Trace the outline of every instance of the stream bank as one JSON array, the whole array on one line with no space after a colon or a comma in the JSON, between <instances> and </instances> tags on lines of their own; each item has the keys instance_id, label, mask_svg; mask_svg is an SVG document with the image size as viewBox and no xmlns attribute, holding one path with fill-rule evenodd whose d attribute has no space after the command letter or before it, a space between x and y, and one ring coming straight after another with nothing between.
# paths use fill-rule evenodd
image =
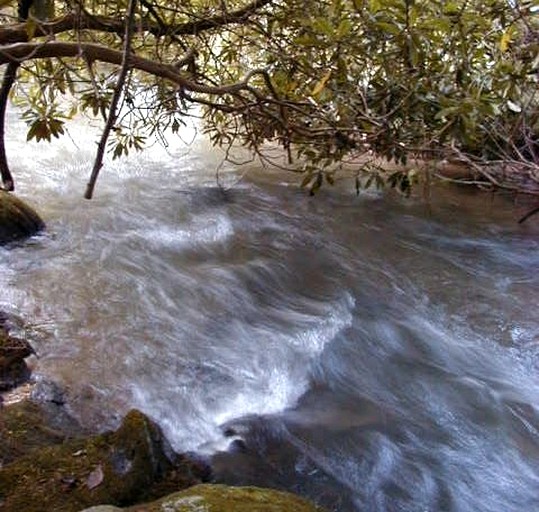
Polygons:
<instances>
[{"instance_id":1,"label":"stream bank","mask_svg":"<svg viewBox=\"0 0 539 512\"><path fill-rule=\"evenodd\" d=\"M91 512L123 510L115 506L129 507L130 511L154 511L186 512L203 509L214 512L316 512L321 510L302 498L289 493L255 487L237 488L213 484L199 485L212 480L211 467L197 455L175 453L158 426L140 411L132 410L124 417L118 430L98 434L92 433L79 424L65 409L64 392L56 383L44 381L32 382L25 358L35 354L28 341L10 335L10 316L0 311L0 372L3 392L9 392L8 404L3 407L0 394L0 512L40 512L47 510L58 512L77 512L88 507ZM12 398L24 394L24 399ZM26 381L26 389L19 388Z\"/></svg>"}]
</instances>

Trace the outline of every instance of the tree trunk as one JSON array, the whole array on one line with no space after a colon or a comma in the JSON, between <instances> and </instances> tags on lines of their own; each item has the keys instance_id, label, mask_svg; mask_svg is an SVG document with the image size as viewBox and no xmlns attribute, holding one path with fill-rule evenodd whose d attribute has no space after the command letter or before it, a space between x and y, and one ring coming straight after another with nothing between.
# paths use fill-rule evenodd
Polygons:
<instances>
[{"instance_id":1,"label":"tree trunk","mask_svg":"<svg viewBox=\"0 0 539 512\"><path fill-rule=\"evenodd\" d=\"M9 94L14 83L19 66L19 62L9 62L5 71L0 90L0 175L2 179L4 189L10 191L14 191L14 181L8 165L5 147L5 123L6 111Z\"/></svg>"}]
</instances>

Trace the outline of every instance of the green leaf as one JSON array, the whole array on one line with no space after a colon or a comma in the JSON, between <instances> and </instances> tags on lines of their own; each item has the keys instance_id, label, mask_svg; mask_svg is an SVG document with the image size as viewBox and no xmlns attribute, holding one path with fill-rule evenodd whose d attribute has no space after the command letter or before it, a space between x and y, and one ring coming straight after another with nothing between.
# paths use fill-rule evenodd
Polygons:
<instances>
[{"instance_id":1,"label":"green leaf","mask_svg":"<svg viewBox=\"0 0 539 512\"><path fill-rule=\"evenodd\" d=\"M382 2L379 0L369 0L369 7L371 12L374 13L375 13L382 9Z\"/></svg>"},{"instance_id":2,"label":"green leaf","mask_svg":"<svg viewBox=\"0 0 539 512\"><path fill-rule=\"evenodd\" d=\"M375 178L375 174L373 172L369 177L366 183L365 184L364 188L367 189L371 187L371 186L374 182Z\"/></svg>"},{"instance_id":3,"label":"green leaf","mask_svg":"<svg viewBox=\"0 0 539 512\"><path fill-rule=\"evenodd\" d=\"M402 27L399 26L393 23L380 21L376 23L377 28L382 31L393 35L400 35L403 31Z\"/></svg>"},{"instance_id":4,"label":"green leaf","mask_svg":"<svg viewBox=\"0 0 539 512\"><path fill-rule=\"evenodd\" d=\"M319 172L316 177L316 178L311 187L310 191L310 195L313 196L318 192L322 185L323 181L323 177L321 172Z\"/></svg>"},{"instance_id":5,"label":"green leaf","mask_svg":"<svg viewBox=\"0 0 539 512\"><path fill-rule=\"evenodd\" d=\"M342 39L349 35L352 31L352 24L350 20L346 18L339 23L339 24L336 31L336 36L338 39Z\"/></svg>"},{"instance_id":6,"label":"green leaf","mask_svg":"<svg viewBox=\"0 0 539 512\"><path fill-rule=\"evenodd\" d=\"M303 188L310 184L313 179L313 173L311 172L309 172L304 178L301 183L300 187Z\"/></svg>"},{"instance_id":7,"label":"green leaf","mask_svg":"<svg viewBox=\"0 0 539 512\"><path fill-rule=\"evenodd\" d=\"M332 72L331 70L328 70L319 81L314 88L311 93L312 96L317 96L322 92L331 76Z\"/></svg>"},{"instance_id":8,"label":"green leaf","mask_svg":"<svg viewBox=\"0 0 539 512\"><path fill-rule=\"evenodd\" d=\"M26 20L25 27L26 32L28 40L32 40L34 36L37 28L37 24L35 20L32 18L28 18L30 19Z\"/></svg>"}]
</instances>

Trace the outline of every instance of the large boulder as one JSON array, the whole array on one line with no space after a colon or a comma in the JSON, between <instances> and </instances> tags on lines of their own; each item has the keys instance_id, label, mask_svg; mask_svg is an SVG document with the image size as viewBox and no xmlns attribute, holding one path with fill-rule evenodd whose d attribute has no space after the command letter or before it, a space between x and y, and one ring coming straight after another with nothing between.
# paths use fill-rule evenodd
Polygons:
<instances>
[{"instance_id":1,"label":"large boulder","mask_svg":"<svg viewBox=\"0 0 539 512\"><path fill-rule=\"evenodd\" d=\"M133 512L322 512L320 508L302 498L290 493L269 489L254 487L232 487L214 484L203 484L195 486L183 491L172 494L155 502L123 509L107 506L93 507L82 512L119 512L124 509Z\"/></svg>"},{"instance_id":2,"label":"large boulder","mask_svg":"<svg viewBox=\"0 0 539 512\"><path fill-rule=\"evenodd\" d=\"M0 189L0 244L5 244L12 241L31 236L43 229L45 225L43 221L35 211L23 201L12 194Z\"/></svg>"},{"instance_id":3,"label":"large boulder","mask_svg":"<svg viewBox=\"0 0 539 512\"><path fill-rule=\"evenodd\" d=\"M0 511L5 512L35 512L39 511L74 512L95 505L106 503L125 507L144 500L151 500L170 493L172 489L182 489L199 483L208 477L207 468L196 460L174 454L157 426L139 411L130 411L118 430L87 438L68 440L62 443L40 448L18 458L0 469Z\"/></svg>"}]
</instances>

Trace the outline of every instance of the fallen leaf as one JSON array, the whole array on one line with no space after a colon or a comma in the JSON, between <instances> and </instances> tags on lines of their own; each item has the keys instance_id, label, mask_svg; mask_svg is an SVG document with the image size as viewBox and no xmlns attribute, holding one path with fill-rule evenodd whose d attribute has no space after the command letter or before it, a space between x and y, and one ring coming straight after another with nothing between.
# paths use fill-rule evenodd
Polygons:
<instances>
[{"instance_id":1,"label":"fallen leaf","mask_svg":"<svg viewBox=\"0 0 539 512\"><path fill-rule=\"evenodd\" d=\"M102 467L101 465L98 465L89 475L86 482L88 488L91 490L98 486L103 482L104 476L103 472Z\"/></svg>"}]
</instances>

